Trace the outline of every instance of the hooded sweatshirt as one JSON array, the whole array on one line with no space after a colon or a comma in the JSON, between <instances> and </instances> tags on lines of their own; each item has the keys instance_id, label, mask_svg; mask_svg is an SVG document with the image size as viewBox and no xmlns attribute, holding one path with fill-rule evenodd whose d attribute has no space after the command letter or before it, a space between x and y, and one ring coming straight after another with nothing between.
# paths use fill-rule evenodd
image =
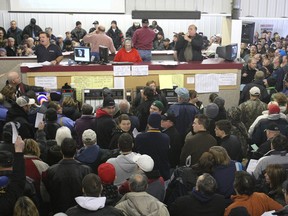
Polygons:
<instances>
[{"instance_id":1,"label":"hooded sweatshirt","mask_svg":"<svg viewBox=\"0 0 288 216\"><path fill-rule=\"evenodd\" d=\"M138 168L135 162L136 158L140 156L141 155L133 152L132 152L126 155L121 154L116 158L111 158L107 160L107 163L110 163L114 165L116 171L116 175L117 177L114 183L114 185L119 186L134 173L137 169Z\"/></svg>"},{"instance_id":2,"label":"hooded sweatshirt","mask_svg":"<svg viewBox=\"0 0 288 216\"><path fill-rule=\"evenodd\" d=\"M66 211L66 214L70 216L86 216L90 215L93 216L95 215L100 216L105 215L114 216L123 216L122 212L110 206L106 206L105 207L106 197L96 197L80 196L75 198L75 202L76 201L78 205L71 208Z\"/></svg>"}]
</instances>

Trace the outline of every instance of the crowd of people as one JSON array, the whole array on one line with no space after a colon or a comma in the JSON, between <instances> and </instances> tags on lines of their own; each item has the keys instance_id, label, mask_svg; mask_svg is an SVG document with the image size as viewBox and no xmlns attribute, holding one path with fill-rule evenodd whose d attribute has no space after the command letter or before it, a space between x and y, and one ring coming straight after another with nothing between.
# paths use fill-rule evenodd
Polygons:
<instances>
[{"instance_id":1,"label":"crowd of people","mask_svg":"<svg viewBox=\"0 0 288 216\"><path fill-rule=\"evenodd\" d=\"M179 215L180 210L182 215L260 215L265 212L273 210L284 212L287 198L287 159L288 143L287 134L288 120L286 115L287 99L286 94L278 92L273 94L268 105L262 101L260 88L252 85L248 91L249 97L237 107L225 108L225 101L220 95L213 93L209 96L209 104L203 104L198 98L197 91L179 87L175 89L178 103L168 105L167 100L158 88L156 81L148 81L143 90L139 92L132 104L124 99L115 104L112 91L108 88L103 88L103 104L99 107L93 107L88 104L79 105L73 97L63 97L55 91L48 95L40 94L37 97L35 92L45 91L41 87L25 85L17 72L9 72L7 84L0 92L1 114L0 172L0 215L23 215L30 211L35 215L53 215L60 213L71 215ZM38 113L45 113L45 118L35 125ZM249 159L258 160L254 170L249 167Z\"/></svg>"},{"instance_id":2,"label":"crowd of people","mask_svg":"<svg viewBox=\"0 0 288 216\"><path fill-rule=\"evenodd\" d=\"M43 94L47 89L22 83L20 75L16 72L8 72L7 82L0 92L0 215L54 215L60 213L71 215L161 215L211 215L244 215L257 216L269 211L275 210L277 214L288 214L288 192L287 172L288 162L288 145L287 90L288 86L287 69L287 41L275 35L271 39L271 33L263 32L261 38L256 39L256 45L250 45L249 50L243 46L240 53L245 61L240 78L242 85L239 106L225 108L225 100L217 93L210 94L208 104L203 104L199 99L196 91L181 87L176 87L177 102L170 106L154 80L149 80L131 104L124 99L115 104L112 91L105 87L102 92L103 100L101 107L93 107L88 104L81 104L72 97L65 97L57 92ZM118 29L116 20L111 22L111 27L106 34L105 27L94 21L95 27L86 32L77 21L75 29L71 33L72 40L91 44L92 54L98 58L97 42L106 43L112 53L120 49L115 57L121 59L125 53L138 53L138 57L128 56L135 61L151 61L152 44L164 36L163 30L154 21L151 28L147 19L143 19L141 29L139 23L132 24L139 30L131 29L126 33L133 34L132 39L124 39L122 32ZM29 26L22 31L33 37L39 37L40 45L35 47L35 52L39 61L49 61L53 64L58 64L63 58L59 47L53 43L52 29L42 32L35 19L31 19ZM189 25L187 34L180 36L174 47L179 61L200 60L203 41L203 37L197 33L197 26ZM269 44L269 49L260 48L259 43ZM39 113L46 115L39 122Z\"/></svg>"}]
</instances>

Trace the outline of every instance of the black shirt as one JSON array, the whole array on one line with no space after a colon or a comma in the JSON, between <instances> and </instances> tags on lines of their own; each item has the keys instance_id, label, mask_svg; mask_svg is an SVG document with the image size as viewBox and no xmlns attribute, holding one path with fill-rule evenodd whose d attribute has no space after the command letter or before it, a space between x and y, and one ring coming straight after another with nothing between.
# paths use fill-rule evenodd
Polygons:
<instances>
[{"instance_id":1,"label":"black shirt","mask_svg":"<svg viewBox=\"0 0 288 216\"><path fill-rule=\"evenodd\" d=\"M48 61L50 62L56 59L57 57L62 56L62 53L60 49L57 45L53 44L51 44L47 47L49 48L44 48L46 47L42 45L38 45L35 50L35 54L37 55L37 62L43 62Z\"/></svg>"}]
</instances>

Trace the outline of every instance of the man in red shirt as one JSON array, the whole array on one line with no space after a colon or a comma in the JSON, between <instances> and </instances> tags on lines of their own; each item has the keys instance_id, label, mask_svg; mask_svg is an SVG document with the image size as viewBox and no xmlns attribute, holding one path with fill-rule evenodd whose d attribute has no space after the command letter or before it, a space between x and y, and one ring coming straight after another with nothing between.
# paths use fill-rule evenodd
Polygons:
<instances>
[{"instance_id":1,"label":"man in red shirt","mask_svg":"<svg viewBox=\"0 0 288 216\"><path fill-rule=\"evenodd\" d=\"M132 39L134 46L138 51L141 57L144 62L148 62L151 61L152 56L151 51L153 47L153 41L155 37L155 32L151 29L149 27L149 23L148 19L142 19L142 28L136 30L134 34Z\"/></svg>"}]
</instances>

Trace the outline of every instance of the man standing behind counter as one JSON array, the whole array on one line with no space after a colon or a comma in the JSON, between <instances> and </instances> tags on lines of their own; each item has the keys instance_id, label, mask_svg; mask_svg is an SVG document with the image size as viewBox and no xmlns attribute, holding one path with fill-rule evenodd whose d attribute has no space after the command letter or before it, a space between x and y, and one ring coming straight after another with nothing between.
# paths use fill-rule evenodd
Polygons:
<instances>
[{"instance_id":1,"label":"man standing behind counter","mask_svg":"<svg viewBox=\"0 0 288 216\"><path fill-rule=\"evenodd\" d=\"M182 36L183 35L178 35L178 40L175 46L175 52L176 50L175 56L175 60L183 62L184 61L188 62L189 61L202 61L202 56L201 51L203 43L203 39L202 36L196 33L197 29L197 27L193 24L188 27L188 33Z\"/></svg>"},{"instance_id":2,"label":"man standing behind counter","mask_svg":"<svg viewBox=\"0 0 288 216\"><path fill-rule=\"evenodd\" d=\"M95 56L95 61L99 61L100 57L99 56L99 45L107 47L111 53L111 54L115 54L116 50L114 46L113 41L110 37L106 35L104 26L100 25L99 27L98 25L98 29L84 36L83 39L84 43L90 43L91 45L91 52L92 56Z\"/></svg>"},{"instance_id":3,"label":"man standing behind counter","mask_svg":"<svg viewBox=\"0 0 288 216\"><path fill-rule=\"evenodd\" d=\"M134 34L132 39L134 46L138 51L141 57L144 62L147 62L151 61L152 57L151 51L153 47L153 41L155 37L155 32L151 29L149 27L149 23L148 19L142 19L142 28L136 30Z\"/></svg>"},{"instance_id":4,"label":"man standing behind counter","mask_svg":"<svg viewBox=\"0 0 288 216\"><path fill-rule=\"evenodd\" d=\"M35 53L37 57L37 62L43 62L47 61L51 63L53 65L59 64L62 61L63 57L62 53L59 46L50 43L50 38L49 34L45 32L41 32L39 35L40 40L40 44L35 48Z\"/></svg>"}]
</instances>

